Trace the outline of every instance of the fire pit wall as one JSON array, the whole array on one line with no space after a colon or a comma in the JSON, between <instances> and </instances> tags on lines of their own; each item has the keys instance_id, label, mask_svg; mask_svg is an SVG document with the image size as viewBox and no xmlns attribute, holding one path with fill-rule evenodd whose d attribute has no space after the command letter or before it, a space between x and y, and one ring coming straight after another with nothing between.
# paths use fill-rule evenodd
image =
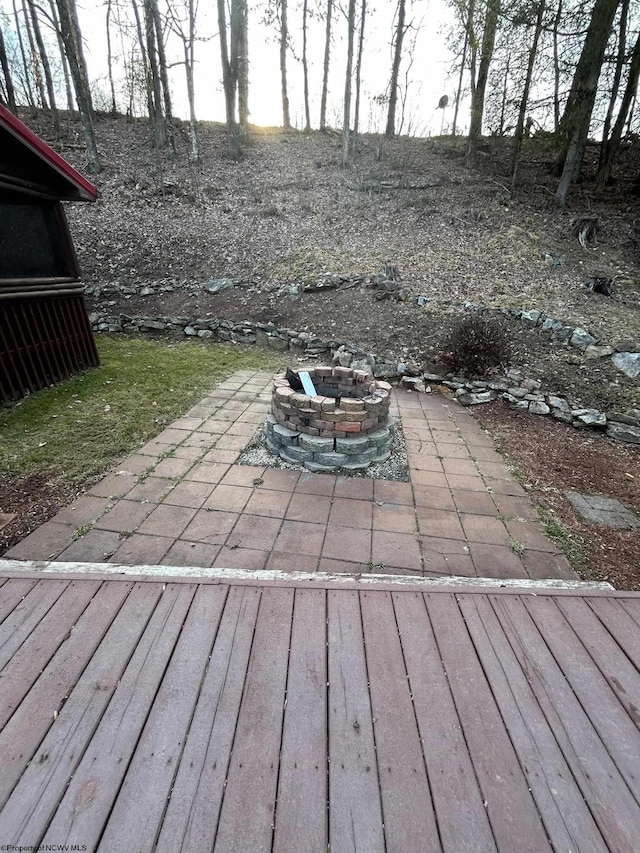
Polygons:
<instances>
[{"instance_id":1,"label":"fire pit wall","mask_svg":"<svg viewBox=\"0 0 640 853\"><path fill-rule=\"evenodd\" d=\"M311 471L330 471L338 468L361 469L374 462L382 462L390 456L392 437L392 426L389 421L390 386L387 382L377 381L368 372L344 367L318 367L307 370L317 392L314 397L293 389L285 377L275 379L272 400L272 415L268 416L266 424L267 446L286 461L301 463Z\"/></svg>"}]
</instances>

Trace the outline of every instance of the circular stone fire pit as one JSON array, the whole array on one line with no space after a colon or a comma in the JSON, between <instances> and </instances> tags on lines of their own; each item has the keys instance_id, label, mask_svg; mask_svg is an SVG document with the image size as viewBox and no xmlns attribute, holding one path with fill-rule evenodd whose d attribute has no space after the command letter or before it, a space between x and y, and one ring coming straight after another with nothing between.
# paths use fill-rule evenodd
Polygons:
<instances>
[{"instance_id":1,"label":"circular stone fire pit","mask_svg":"<svg viewBox=\"0 0 640 853\"><path fill-rule=\"evenodd\" d=\"M315 397L294 389L285 377L275 379L272 400L272 414L268 416L266 424L267 446L286 461L300 463L312 471L331 471L339 468L362 469L375 462L380 462L389 458L392 441L392 426L389 421L390 384L375 380L367 371L338 367L314 367L307 371L316 391Z\"/></svg>"}]
</instances>

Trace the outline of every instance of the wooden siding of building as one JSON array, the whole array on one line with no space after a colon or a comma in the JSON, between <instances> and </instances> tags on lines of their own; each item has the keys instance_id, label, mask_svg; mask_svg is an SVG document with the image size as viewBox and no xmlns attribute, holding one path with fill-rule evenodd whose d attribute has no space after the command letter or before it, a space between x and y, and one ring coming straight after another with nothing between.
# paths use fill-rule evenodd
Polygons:
<instances>
[{"instance_id":1,"label":"wooden siding of building","mask_svg":"<svg viewBox=\"0 0 640 853\"><path fill-rule=\"evenodd\" d=\"M61 199L80 201L95 201L98 190L0 103L0 288L0 403L6 403L58 382L78 372L99 365L99 359L88 318L76 255Z\"/></svg>"},{"instance_id":2,"label":"wooden siding of building","mask_svg":"<svg viewBox=\"0 0 640 853\"><path fill-rule=\"evenodd\" d=\"M631 594L438 591L388 586L362 590L352 586L204 582L7 575L0 578L0 839L10 845L85 845L85 850L245 853L335 851L445 852L637 851L640 827L640 597Z\"/></svg>"},{"instance_id":3,"label":"wooden siding of building","mask_svg":"<svg viewBox=\"0 0 640 853\"><path fill-rule=\"evenodd\" d=\"M7 293L0 282L0 402L8 402L63 380L81 371L99 365L99 359L88 318L82 287L78 285L66 284L41 291L32 287L19 293Z\"/></svg>"}]
</instances>

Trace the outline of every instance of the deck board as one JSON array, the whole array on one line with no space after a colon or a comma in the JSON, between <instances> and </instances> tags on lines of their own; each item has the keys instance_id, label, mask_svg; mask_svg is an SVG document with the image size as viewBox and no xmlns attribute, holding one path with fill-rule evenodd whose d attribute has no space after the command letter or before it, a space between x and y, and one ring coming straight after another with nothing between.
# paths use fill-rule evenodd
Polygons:
<instances>
[{"instance_id":1,"label":"deck board","mask_svg":"<svg viewBox=\"0 0 640 853\"><path fill-rule=\"evenodd\" d=\"M640 628L620 601L604 599L594 608L586 598L585 604L606 629L616 643L632 663L635 662L636 671L640 660Z\"/></svg>"},{"instance_id":2,"label":"deck board","mask_svg":"<svg viewBox=\"0 0 640 853\"><path fill-rule=\"evenodd\" d=\"M200 849L211 850L214 842L237 723L237 719L251 651L261 593L260 589L245 587L230 588L224 612L212 652L210 663L197 704L182 758L157 845L158 853L190 852Z\"/></svg>"},{"instance_id":3,"label":"deck board","mask_svg":"<svg viewBox=\"0 0 640 853\"><path fill-rule=\"evenodd\" d=\"M191 590L188 613L184 614L177 603L175 647L133 755L112 810L109 823L100 840L99 849L113 853L135 850L142 853L153 849L185 741L226 596L226 590L214 587L201 587ZM159 679L155 672L145 678L137 677L136 687L142 682L150 691L154 690ZM166 630L159 639L165 641ZM183 594L190 591L183 587Z\"/></svg>"},{"instance_id":4,"label":"deck board","mask_svg":"<svg viewBox=\"0 0 640 853\"><path fill-rule=\"evenodd\" d=\"M133 590L68 699L4 806L0 818L0 831L10 842L37 846L44 835L58 804L85 750L91 741L95 728L117 687L128 662L156 604L160 590L146 587Z\"/></svg>"},{"instance_id":5,"label":"deck board","mask_svg":"<svg viewBox=\"0 0 640 853\"><path fill-rule=\"evenodd\" d=\"M28 638L33 631L68 586L69 582L60 580L51 585L43 580L35 585L5 619L0 627L0 671L4 668L13 655Z\"/></svg>"},{"instance_id":6,"label":"deck board","mask_svg":"<svg viewBox=\"0 0 640 853\"><path fill-rule=\"evenodd\" d=\"M328 833L326 806L327 795L327 671L326 632L326 598L323 590L296 590L294 604L286 703L281 751L278 793L278 816L275 829L273 850L277 853L327 851Z\"/></svg>"},{"instance_id":7,"label":"deck board","mask_svg":"<svg viewBox=\"0 0 640 853\"><path fill-rule=\"evenodd\" d=\"M577 635L577 639L582 645L600 671L607 684L633 722L634 726L640 728L640 673L625 653L621 655L619 646L585 602L578 599L566 599L556 604ZM636 632L636 640L640 639L640 632Z\"/></svg>"},{"instance_id":8,"label":"deck board","mask_svg":"<svg viewBox=\"0 0 640 853\"><path fill-rule=\"evenodd\" d=\"M228 773L214 850L223 853L271 850L285 696L294 590L265 590L262 594L252 649Z\"/></svg>"},{"instance_id":9,"label":"deck board","mask_svg":"<svg viewBox=\"0 0 640 853\"><path fill-rule=\"evenodd\" d=\"M124 670L116 693L107 707L63 797L49 828L48 836L62 838L66 844L87 844L90 849L96 849L99 839L122 783L156 693L195 590L185 587L164 590L169 593L160 599Z\"/></svg>"},{"instance_id":10,"label":"deck board","mask_svg":"<svg viewBox=\"0 0 640 853\"><path fill-rule=\"evenodd\" d=\"M491 826L499 850L517 850L538 853L550 849L545 831L526 779L481 666L454 596L425 594L427 607L475 771L478 777Z\"/></svg>"},{"instance_id":11,"label":"deck board","mask_svg":"<svg viewBox=\"0 0 640 853\"><path fill-rule=\"evenodd\" d=\"M468 588L425 592L421 586L348 588L260 583L87 577L26 579L0 573L0 652L5 652L0 677L0 838L13 846L78 845L89 851L152 851L192 853L243 851L326 851L488 853L492 851L634 851L640 832L640 725L640 595L492 592Z\"/></svg>"},{"instance_id":12,"label":"deck board","mask_svg":"<svg viewBox=\"0 0 640 853\"><path fill-rule=\"evenodd\" d=\"M614 760L609 754L598 733L564 675L519 596L499 599L490 597L501 626L530 681L536 700L545 716L606 842L611 849L633 852L640 826L640 809ZM638 767L638 755L634 760ZM593 672L592 677L600 674Z\"/></svg>"},{"instance_id":13,"label":"deck board","mask_svg":"<svg viewBox=\"0 0 640 853\"><path fill-rule=\"evenodd\" d=\"M76 620L80 617L99 588L100 582L71 582L40 622L37 631L30 633L25 641L0 672L0 726L4 725L25 695L54 655L60 645L70 633Z\"/></svg>"},{"instance_id":14,"label":"deck board","mask_svg":"<svg viewBox=\"0 0 640 853\"><path fill-rule=\"evenodd\" d=\"M420 732L442 846L444 850L459 853L491 853L496 847L476 775L471 760L423 597L420 593L406 594L393 593L394 606L417 720Z\"/></svg>"},{"instance_id":15,"label":"deck board","mask_svg":"<svg viewBox=\"0 0 640 853\"><path fill-rule=\"evenodd\" d=\"M37 585L37 579L17 578L11 580L8 586L3 587L0 597L0 626L7 617L24 597Z\"/></svg>"},{"instance_id":16,"label":"deck board","mask_svg":"<svg viewBox=\"0 0 640 853\"><path fill-rule=\"evenodd\" d=\"M358 593L329 591L328 595L329 737L329 811L331 848L339 853L354 853L365 850L377 853L385 849L382 806L378 776L372 714L368 685L359 598Z\"/></svg>"},{"instance_id":17,"label":"deck board","mask_svg":"<svg viewBox=\"0 0 640 853\"><path fill-rule=\"evenodd\" d=\"M607 847L549 725L537 704L529 680L527 670L522 668L505 635L501 630L495 613L486 598L460 596L460 607L485 673L491 683L493 692L530 786L552 844L555 850L574 850L589 853L605 851Z\"/></svg>"},{"instance_id":18,"label":"deck board","mask_svg":"<svg viewBox=\"0 0 640 853\"><path fill-rule=\"evenodd\" d=\"M362 592L360 597L369 686L371 699L387 851L422 850L436 851L441 849L433 809L424 756L421 744L390 593L376 593ZM422 809L414 809L412 804L417 798L422 804Z\"/></svg>"},{"instance_id":19,"label":"deck board","mask_svg":"<svg viewBox=\"0 0 640 853\"><path fill-rule=\"evenodd\" d=\"M97 594L72 631L69 638L58 651L0 732L0 754L3 758L2 769L0 776L0 805L2 805L19 779L24 769L58 715L71 691L94 654L109 626L118 613L133 584L106 584ZM0 681L0 691L4 690Z\"/></svg>"}]
</instances>

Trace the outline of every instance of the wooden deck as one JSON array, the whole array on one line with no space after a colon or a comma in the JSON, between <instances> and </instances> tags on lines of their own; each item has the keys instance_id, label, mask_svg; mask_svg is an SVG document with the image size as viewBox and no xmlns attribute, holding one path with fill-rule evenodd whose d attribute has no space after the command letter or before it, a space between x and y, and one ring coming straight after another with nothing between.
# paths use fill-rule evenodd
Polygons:
<instances>
[{"instance_id":1,"label":"wooden deck","mask_svg":"<svg viewBox=\"0 0 640 853\"><path fill-rule=\"evenodd\" d=\"M0 576L0 843L7 845L84 845L85 850L250 853L257 851L399 851L519 851L638 851L640 831L640 597L618 593L541 593L395 589L392 584L371 588L269 584L23 576Z\"/></svg>"}]
</instances>

